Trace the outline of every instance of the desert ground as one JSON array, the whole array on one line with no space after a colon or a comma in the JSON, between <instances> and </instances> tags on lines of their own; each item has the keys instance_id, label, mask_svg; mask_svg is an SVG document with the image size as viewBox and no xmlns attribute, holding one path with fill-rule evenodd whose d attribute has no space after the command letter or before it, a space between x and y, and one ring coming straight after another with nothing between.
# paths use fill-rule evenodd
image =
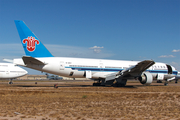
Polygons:
<instances>
[{"instance_id":1,"label":"desert ground","mask_svg":"<svg viewBox=\"0 0 180 120\"><path fill-rule=\"evenodd\" d=\"M0 120L135 120L133 119L142 120L146 119L159 120L180 120L180 83L176 84L172 81L167 87L162 83L153 83L149 86L142 85L138 82L131 81L127 83L126 87L110 87L112 86L102 87L92 86L93 81L39 81L25 81L14 81L14 84L10 85L7 84L8 81L0 81ZM57 84L58 88L54 88L54 84Z\"/></svg>"}]
</instances>

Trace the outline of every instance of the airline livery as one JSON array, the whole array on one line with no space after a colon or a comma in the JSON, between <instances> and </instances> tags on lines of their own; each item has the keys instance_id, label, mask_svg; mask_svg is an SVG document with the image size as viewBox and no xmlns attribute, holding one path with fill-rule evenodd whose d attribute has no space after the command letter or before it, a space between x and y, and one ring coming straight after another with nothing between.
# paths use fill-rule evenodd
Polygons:
<instances>
[{"instance_id":1,"label":"airline livery","mask_svg":"<svg viewBox=\"0 0 180 120\"><path fill-rule=\"evenodd\" d=\"M21 68L16 65L8 63L0 63L0 79L11 79L11 82L10 80L9 84L13 84L12 83L12 79L26 75L28 72L25 70Z\"/></svg>"},{"instance_id":2,"label":"airline livery","mask_svg":"<svg viewBox=\"0 0 180 120\"><path fill-rule=\"evenodd\" d=\"M97 81L92 85L97 86L111 85L118 86L125 86L128 79L138 79L142 84L149 85L152 83L153 79L160 80L166 80L165 85L167 85L170 80L174 79L178 72L175 68L167 64L163 63L155 63L153 60L135 61L109 60L99 59L72 58L64 57L54 57L46 48L33 32L28 28L24 22L19 20L15 20L15 23L26 55L19 59L14 59L14 64L23 66L44 72L45 72L62 76L74 78L88 78Z\"/></svg>"}]
</instances>

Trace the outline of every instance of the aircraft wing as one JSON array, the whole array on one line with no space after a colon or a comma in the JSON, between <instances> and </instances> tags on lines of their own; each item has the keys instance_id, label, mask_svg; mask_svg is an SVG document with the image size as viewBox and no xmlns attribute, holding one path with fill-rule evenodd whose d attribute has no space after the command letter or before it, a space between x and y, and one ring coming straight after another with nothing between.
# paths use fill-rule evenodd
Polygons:
<instances>
[{"instance_id":1,"label":"aircraft wing","mask_svg":"<svg viewBox=\"0 0 180 120\"><path fill-rule=\"evenodd\" d=\"M120 78L125 78L136 77L142 74L142 72L146 71L148 68L155 64L156 63L152 60L145 60L140 62L134 66L132 66L124 70L117 72L119 73L114 73L107 75L105 81L107 81L117 78L122 77Z\"/></svg>"},{"instance_id":2,"label":"aircraft wing","mask_svg":"<svg viewBox=\"0 0 180 120\"><path fill-rule=\"evenodd\" d=\"M35 58L28 56L23 56L22 58L24 62L25 65L30 64L44 65L46 64L41 61Z\"/></svg>"},{"instance_id":3,"label":"aircraft wing","mask_svg":"<svg viewBox=\"0 0 180 120\"><path fill-rule=\"evenodd\" d=\"M143 72L156 63L152 60L144 60L146 61L142 61L140 62L136 65L126 69L120 72L119 74L124 77L129 77L127 76L135 77L141 75L142 73Z\"/></svg>"}]
</instances>

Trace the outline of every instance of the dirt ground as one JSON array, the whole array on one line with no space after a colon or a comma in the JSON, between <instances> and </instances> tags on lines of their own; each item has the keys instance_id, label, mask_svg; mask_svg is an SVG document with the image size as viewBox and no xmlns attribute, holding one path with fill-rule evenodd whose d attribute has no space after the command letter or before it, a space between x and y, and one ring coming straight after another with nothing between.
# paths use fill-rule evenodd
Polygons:
<instances>
[{"instance_id":1,"label":"dirt ground","mask_svg":"<svg viewBox=\"0 0 180 120\"><path fill-rule=\"evenodd\" d=\"M8 85L6 80L5 81L0 82L0 120L135 120L133 119L142 120L147 119L160 120L180 120L180 83L176 84L173 82L166 86L162 83L152 83L151 86L144 86L137 82L128 82L126 87L98 87L92 86L93 81L71 81L67 82L63 81L48 82L38 81L36 85L34 81L15 81L13 85ZM53 88L54 84L58 84L58 88Z\"/></svg>"}]
</instances>

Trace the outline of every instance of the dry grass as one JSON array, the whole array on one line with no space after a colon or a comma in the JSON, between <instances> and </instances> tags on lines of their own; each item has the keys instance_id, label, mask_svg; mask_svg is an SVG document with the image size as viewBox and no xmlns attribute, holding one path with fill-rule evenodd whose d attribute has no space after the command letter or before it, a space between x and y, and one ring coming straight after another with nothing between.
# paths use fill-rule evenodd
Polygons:
<instances>
[{"instance_id":1,"label":"dry grass","mask_svg":"<svg viewBox=\"0 0 180 120\"><path fill-rule=\"evenodd\" d=\"M121 88L111 87L96 87L88 86L88 84L91 85L91 83L87 83L71 82L73 83L58 84L59 88L57 89L48 86L54 86L52 85L47 85L47 86L39 84L35 86L35 85L28 83L28 87L18 84L10 85L0 84L0 119L34 119L45 120L49 119L58 120L89 120L94 119L105 120L116 120L120 119L124 120L135 119L141 120L148 119L168 119L173 119L180 120L180 84L177 86L140 86L142 85L137 86L129 85L131 86ZM79 83L82 86L78 86Z\"/></svg>"}]
</instances>

